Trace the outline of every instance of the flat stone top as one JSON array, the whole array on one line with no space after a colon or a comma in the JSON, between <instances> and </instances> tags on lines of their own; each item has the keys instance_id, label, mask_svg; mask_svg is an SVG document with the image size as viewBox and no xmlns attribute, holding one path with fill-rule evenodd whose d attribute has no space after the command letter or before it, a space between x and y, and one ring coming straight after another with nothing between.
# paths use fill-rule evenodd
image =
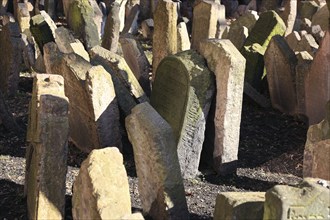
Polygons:
<instances>
[{"instance_id":1,"label":"flat stone top","mask_svg":"<svg viewBox=\"0 0 330 220\"><path fill-rule=\"evenodd\" d=\"M223 192L219 194L218 195L218 196L222 196L226 198L229 202L230 203L235 202L236 204L240 203L239 204L247 202L264 202L265 200L265 192Z\"/></svg>"},{"instance_id":2,"label":"flat stone top","mask_svg":"<svg viewBox=\"0 0 330 220\"><path fill-rule=\"evenodd\" d=\"M34 86L37 90L37 95L43 95L43 94L56 96L61 97L65 99L67 99L64 92L64 80L62 76L61 75L49 74L37 74L36 77L36 81Z\"/></svg>"}]
</instances>

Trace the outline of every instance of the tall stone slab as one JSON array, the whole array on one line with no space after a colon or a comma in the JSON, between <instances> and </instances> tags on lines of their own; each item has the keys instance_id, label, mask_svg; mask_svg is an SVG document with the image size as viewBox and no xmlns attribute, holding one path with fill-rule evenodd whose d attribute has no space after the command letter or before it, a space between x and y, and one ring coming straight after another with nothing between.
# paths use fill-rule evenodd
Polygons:
<instances>
[{"instance_id":1,"label":"tall stone slab","mask_svg":"<svg viewBox=\"0 0 330 220\"><path fill-rule=\"evenodd\" d=\"M130 68L143 89L148 97L150 97L151 90L150 85L149 75L150 69L150 64L145 54L139 41L137 41L132 37L128 36L124 36L120 38L120 42L124 58Z\"/></svg>"},{"instance_id":2,"label":"tall stone slab","mask_svg":"<svg viewBox=\"0 0 330 220\"><path fill-rule=\"evenodd\" d=\"M318 123L325 117L325 111L324 107L326 103L330 100L330 53L330 33L328 30L315 56L312 64L311 69L305 80L306 113L309 119L309 123L310 125Z\"/></svg>"},{"instance_id":3,"label":"tall stone slab","mask_svg":"<svg viewBox=\"0 0 330 220\"><path fill-rule=\"evenodd\" d=\"M328 219L329 215L330 197L329 195L330 191L326 186L323 186L319 179L307 178L297 187L282 185L278 185L274 187L266 192L266 199L264 209L264 215L263 219L277 219L281 220L292 219ZM329 185L329 182L325 184Z\"/></svg>"},{"instance_id":4,"label":"tall stone slab","mask_svg":"<svg viewBox=\"0 0 330 220\"><path fill-rule=\"evenodd\" d=\"M198 168L204 139L204 135L206 120L214 91L214 80L213 75L208 69L203 58L194 51L190 50L167 57L161 62L157 71L157 76L154 82L151 98L151 104L159 113L173 128L175 140L177 144L177 150L182 174L184 178L192 178L196 176L198 172Z\"/></svg>"},{"instance_id":5,"label":"tall stone slab","mask_svg":"<svg viewBox=\"0 0 330 220\"><path fill-rule=\"evenodd\" d=\"M96 0L89 0L89 2L93 9L93 20L97 28L99 36L101 37L102 31L103 14L99 6L98 5Z\"/></svg>"},{"instance_id":6,"label":"tall stone slab","mask_svg":"<svg viewBox=\"0 0 330 220\"><path fill-rule=\"evenodd\" d=\"M264 68L264 62L263 58L264 52L267 48L270 41L273 36L278 35L284 35L286 27L283 21L276 12L272 11L268 11L260 14L259 18L245 42L244 46L241 50L242 55L245 57L246 61L245 79L247 83L251 84L254 88L258 89L260 86Z\"/></svg>"},{"instance_id":7,"label":"tall stone slab","mask_svg":"<svg viewBox=\"0 0 330 220\"><path fill-rule=\"evenodd\" d=\"M191 46L188 32L187 28L186 23L182 22L180 22L177 27L177 51L179 52L189 50Z\"/></svg>"},{"instance_id":8,"label":"tall stone slab","mask_svg":"<svg viewBox=\"0 0 330 220\"><path fill-rule=\"evenodd\" d=\"M37 74L34 80L32 98L30 105L29 121L27 139L29 143L26 153L26 170L25 187L27 195L27 206L29 219L64 219L65 198L67 163L68 140L69 130L69 121L68 117L69 105L68 99L64 93L64 78L58 75L44 74Z\"/></svg>"},{"instance_id":9,"label":"tall stone slab","mask_svg":"<svg viewBox=\"0 0 330 220\"><path fill-rule=\"evenodd\" d=\"M102 47L109 50L114 53L117 53L119 41L120 26L120 22L119 13L120 7L119 3L115 2L114 1L111 5L110 11L106 21L106 23L104 31L104 36L102 42Z\"/></svg>"},{"instance_id":10,"label":"tall stone slab","mask_svg":"<svg viewBox=\"0 0 330 220\"><path fill-rule=\"evenodd\" d=\"M284 3L284 10L279 12L279 16L281 17L284 22L286 26L286 30L284 35L286 36L292 32L294 27L297 15L297 0L285 0Z\"/></svg>"},{"instance_id":11,"label":"tall stone slab","mask_svg":"<svg viewBox=\"0 0 330 220\"><path fill-rule=\"evenodd\" d=\"M91 59L91 63L94 65L102 65L110 74L114 83L114 87L118 100L118 104L121 110L126 116L130 114L131 109L136 105L140 103L150 101L132 72L132 71L128 66L124 58L103 48L99 46L96 46L89 51Z\"/></svg>"},{"instance_id":12,"label":"tall stone slab","mask_svg":"<svg viewBox=\"0 0 330 220\"><path fill-rule=\"evenodd\" d=\"M18 3L17 14L17 22L18 22L20 27L21 33L27 33L30 27L30 20L29 7L29 3L25 2L26 3Z\"/></svg>"},{"instance_id":13,"label":"tall stone slab","mask_svg":"<svg viewBox=\"0 0 330 220\"><path fill-rule=\"evenodd\" d=\"M47 73L63 75L65 82L65 92L70 101L70 139L76 146L85 152L90 152L91 150L110 146L115 146L121 149L121 138L119 130L119 113L116 96L113 83L110 75L102 66L93 66L83 58L75 54L65 54L61 53L55 43L49 43L44 47L45 51L44 57Z\"/></svg>"},{"instance_id":14,"label":"tall stone slab","mask_svg":"<svg viewBox=\"0 0 330 220\"><path fill-rule=\"evenodd\" d=\"M96 25L94 19L94 11L88 0L74 0L70 3L67 18L67 23L70 28L78 38L78 39L82 41L86 49L88 50L97 45L99 45L99 33Z\"/></svg>"},{"instance_id":15,"label":"tall stone slab","mask_svg":"<svg viewBox=\"0 0 330 220\"><path fill-rule=\"evenodd\" d=\"M152 81L154 81L157 68L162 59L169 55L177 53L177 23L178 15L177 13L178 3L171 0L160 0L157 6L156 10L154 14L154 22L153 45L153 57L152 66L153 70Z\"/></svg>"},{"instance_id":16,"label":"tall stone slab","mask_svg":"<svg viewBox=\"0 0 330 220\"><path fill-rule=\"evenodd\" d=\"M131 205L128 180L125 168L123 162L123 156L116 147L109 147L104 149L93 150L90 154L87 159L85 159L81 165L78 176L77 176L73 186L72 207L73 219L119 219L123 216L131 213Z\"/></svg>"},{"instance_id":17,"label":"tall stone slab","mask_svg":"<svg viewBox=\"0 0 330 220\"><path fill-rule=\"evenodd\" d=\"M189 219L189 214L187 206L182 178L180 172L180 167L177 154L176 145L173 135L172 127L147 103L142 103L133 108L132 114L125 118L126 127L129 139L133 146L134 154L138 179L138 184L140 197L142 204L143 212L154 219Z\"/></svg>"},{"instance_id":18,"label":"tall stone slab","mask_svg":"<svg viewBox=\"0 0 330 220\"><path fill-rule=\"evenodd\" d=\"M329 165L328 161L330 152L329 146L330 134L330 100L325 107L326 113L326 117L320 123L310 126L307 133L307 138L305 146L304 157L304 162L303 173L304 177L315 177L322 178L330 180L329 172Z\"/></svg>"},{"instance_id":19,"label":"tall stone slab","mask_svg":"<svg viewBox=\"0 0 330 220\"><path fill-rule=\"evenodd\" d=\"M230 173L236 171L237 163L239 139L243 93L244 81L245 60L244 58L229 40L210 39L201 42L199 52L204 56L211 71L214 72L216 79L216 89L215 112L214 123L215 131L214 144L208 147L214 147L213 152L213 164L216 171L220 174Z\"/></svg>"},{"instance_id":20,"label":"tall stone slab","mask_svg":"<svg viewBox=\"0 0 330 220\"><path fill-rule=\"evenodd\" d=\"M276 35L272 38L264 55L265 67L267 74L267 78L272 106L277 109L284 113L289 114L296 114L297 103L296 84L295 86L296 78L296 72L295 68L297 64L297 59L294 53L286 42L283 36Z\"/></svg>"},{"instance_id":21,"label":"tall stone slab","mask_svg":"<svg viewBox=\"0 0 330 220\"><path fill-rule=\"evenodd\" d=\"M136 4L129 12L127 17L125 21L125 25L123 31L122 29L122 34L128 33L134 35L138 33L139 24L138 21L140 13L140 8L138 4Z\"/></svg>"},{"instance_id":22,"label":"tall stone slab","mask_svg":"<svg viewBox=\"0 0 330 220\"><path fill-rule=\"evenodd\" d=\"M224 6L219 4L218 2L208 1L202 0L198 4L194 6L193 16L192 39L191 44L191 48L197 50L199 49L200 42L205 39L214 38L216 37L217 29L218 24L220 19L225 17L225 11Z\"/></svg>"}]
</instances>

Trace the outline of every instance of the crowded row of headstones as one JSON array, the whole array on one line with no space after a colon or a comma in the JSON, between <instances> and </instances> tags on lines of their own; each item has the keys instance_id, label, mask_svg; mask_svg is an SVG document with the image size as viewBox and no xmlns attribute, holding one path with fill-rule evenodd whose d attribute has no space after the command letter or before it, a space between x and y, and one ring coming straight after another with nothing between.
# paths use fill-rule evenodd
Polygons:
<instances>
[{"instance_id":1,"label":"crowded row of headstones","mask_svg":"<svg viewBox=\"0 0 330 220\"><path fill-rule=\"evenodd\" d=\"M266 105L267 101L259 92L263 78L268 80L272 105L285 113L307 115L311 124L321 123L310 128L304 170L306 175L328 179L327 156L329 149L329 120L326 116L326 103L330 98L329 85L329 24L322 28L321 23L329 13L326 6L314 4L300 6L313 8L314 13L299 13L300 25L292 26L298 20L291 2L284 10L288 17L272 11L266 11L260 14L247 10L229 26L226 25L224 6L216 2L200 1L195 4L192 21L191 44L185 20L178 12L179 2L159 1L153 15L153 30L149 29L152 23L146 20L143 30L153 37L152 90L149 81L149 63L138 41L128 34L136 30L139 6L128 14L126 21L122 19L122 4L103 5L105 11L109 11L107 18L95 11L100 10L95 1L64 1L63 7L69 29L58 27L44 10L30 18L33 7L29 2L15 3L14 16L5 12L1 19L0 44L2 57L1 61L1 88L8 96L16 92L21 63L43 74L36 76L30 110L28 138L26 184L30 217L56 212L61 214L64 206L62 199L65 182L67 142L69 138L79 149L88 152L100 148L112 146L122 149L120 127L125 126L130 140L133 146L143 210L156 219L160 216L172 216L186 218L188 212L181 178L193 178L197 175L202 149L207 152L205 157L220 175L236 171L243 91L261 105ZM83 196L93 184L87 185L82 179L74 197L81 206L73 211L75 217L88 215L84 212L91 199ZM126 118L125 125L120 124L120 115Z\"/></svg>"}]
</instances>

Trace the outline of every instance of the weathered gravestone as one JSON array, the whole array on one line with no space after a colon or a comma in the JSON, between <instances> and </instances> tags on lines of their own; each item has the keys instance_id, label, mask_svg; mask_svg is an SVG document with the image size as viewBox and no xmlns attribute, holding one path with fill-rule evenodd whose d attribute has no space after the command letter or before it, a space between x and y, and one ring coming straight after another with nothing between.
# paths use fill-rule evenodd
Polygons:
<instances>
[{"instance_id":1,"label":"weathered gravestone","mask_svg":"<svg viewBox=\"0 0 330 220\"><path fill-rule=\"evenodd\" d=\"M111 3L111 8L108 16L106 22L103 39L102 42L102 47L109 50L114 53L117 53L118 48L120 28L120 24L119 13L120 7L119 3L115 2Z\"/></svg>"},{"instance_id":2,"label":"weathered gravestone","mask_svg":"<svg viewBox=\"0 0 330 220\"><path fill-rule=\"evenodd\" d=\"M264 219L274 219L278 220L297 219L329 219L330 195L330 189L318 183L319 179L307 178L297 187L282 185L278 185L274 187L266 192L266 199L264 207ZM329 183L326 184L329 186Z\"/></svg>"},{"instance_id":3,"label":"weathered gravestone","mask_svg":"<svg viewBox=\"0 0 330 220\"><path fill-rule=\"evenodd\" d=\"M140 8L138 4L135 4L131 10L130 10L125 22L125 25L122 31L122 34L128 33L133 35L137 34L139 26L138 21L139 16L140 12Z\"/></svg>"},{"instance_id":4,"label":"weathered gravestone","mask_svg":"<svg viewBox=\"0 0 330 220\"><path fill-rule=\"evenodd\" d=\"M247 219L262 220L263 216L265 196L265 192L223 192L218 194L216 199L216 203L214 213L214 220L226 220L235 219L240 220Z\"/></svg>"},{"instance_id":5,"label":"weathered gravestone","mask_svg":"<svg viewBox=\"0 0 330 220\"><path fill-rule=\"evenodd\" d=\"M298 17L301 19L307 18L307 19L311 20L313 15L314 15L319 8L319 5L314 1L300 1L298 5Z\"/></svg>"},{"instance_id":6,"label":"weathered gravestone","mask_svg":"<svg viewBox=\"0 0 330 220\"><path fill-rule=\"evenodd\" d=\"M278 109L282 112L289 114L295 114L297 106L296 79L296 73L295 68L297 64L297 59L294 53L286 42L282 36L277 35L272 38L264 55L265 67L267 74L267 78L269 89L270 96L273 107Z\"/></svg>"},{"instance_id":7,"label":"weathered gravestone","mask_svg":"<svg viewBox=\"0 0 330 220\"><path fill-rule=\"evenodd\" d=\"M214 108L215 108L214 124L215 130L214 132L215 136L210 138L215 142L206 147L214 149L210 151L214 153L210 157L211 161L213 156L213 165L216 171L220 174L226 174L236 171L238 151L240 126L243 94L244 80L245 60L244 58L229 40L210 39L201 42L200 47L200 53L204 56L211 71L214 72L216 79L216 96Z\"/></svg>"},{"instance_id":8,"label":"weathered gravestone","mask_svg":"<svg viewBox=\"0 0 330 220\"><path fill-rule=\"evenodd\" d=\"M124 36L119 39L122 49L123 55L128 65L134 74L136 78L145 92L147 96L150 96L151 91L149 78L150 66L149 62L145 54L139 41L136 41L133 37L129 36Z\"/></svg>"},{"instance_id":9,"label":"weathered gravestone","mask_svg":"<svg viewBox=\"0 0 330 220\"><path fill-rule=\"evenodd\" d=\"M30 23L30 19L29 8L28 4L30 3L18 3L17 14L17 22L18 22L20 27L21 33L25 33L28 29L29 31Z\"/></svg>"},{"instance_id":10,"label":"weathered gravestone","mask_svg":"<svg viewBox=\"0 0 330 220\"><path fill-rule=\"evenodd\" d=\"M327 6L325 5L324 5L313 15L312 20L312 26L319 25L323 31L325 31L329 30L329 23L330 13Z\"/></svg>"},{"instance_id":11,"label":"weathered gravestone","mask_svg":"<svg viewBox=\"0 0 330 220\"><path fill-rule=\"evenodd\" d=\"M68 99L64 93L64 81L62 76L47 74L37 74L34 80L32 98L29 109L29 121L27 139L29 143L26 153L26 169L25 188L27 195L27 206L29 219L64 219L65 197L65 184L67 168L67 160L69 125L68 113L69 109Z\"/></svg>"},{"instance_id":12,"label":"weathered gravestone","mask_svg":"<svg viewBox=\"0 0 330 220\"><path fill-rule=\"evenodd\" d=\"M153 71L152 81L154 81L156 76L155 76L158 66L162 59L169 55L177 53L177 22L178 16L177 11L178 3L171 0L160 0L157 6L156 10L154 14L154 22L153 45L153 59L152 63Z\"/></svg>"},{"instance_id":13,"label":"weathered gravestone","mask_svg":"<svg viewBox=\"0 0 330 220\"><path fill-rule=\"evenodd\" d=\"M180 167L173 132L169 124L147 103L142 103L132 109L132 114L125 118L125 123L129 139L133 145L134 157L138 179L138 184L140 197L142 204L143 212L154 219L189 219L189 214L187 206L182 178L180 172Z\"/></svg>"},{"instance_id":14,"label":"weathered gravestone","mask_svg":"<svg viewBox=\"0 0 330 220\"><path fill-rule=\"evenodd\" d=\"M101 66L93 66L81 57L75 54L65 54L61 53L55 43L50 43L44 46L45 53L44 57L47 73L63 75L65 82L65 92L70 101L70 138L76 146L85 152L89 152L94 149L110 146L114 146L121 148L121 139L119 131L119 113L116 96L112 80L108 72Z\"/></svg>"},{"instance_id":15,"label":"weathered gravestone","mask_svg":"<svg viewBox=\"0 0 330 220\"><path fill-rule=\"evenodd\" d=\"M285 36L286 36L292 32L294 27L297 15L297 0L284 0L282 4L284 3L283 8L284 6L284 10L278 12L280 17L281 17L284 22L286 26Z\"/></svg>"},{"instance_id":16,"label":"weathered gravestone","mask_svg":"<svg viewBox=\"0 0 330 220\"><path fill-rule=\"evenodd\" d=\"M131 205L128 180L125 168L123 162L123 156L116 147L109 147L104 149L93 150L87 158L82 163L79 171L79 175L77 176L73 186L72 205L72 213L74 219L119 219L123 216L131 213Z\"/></svg>"},{"instance_id":17,"label":"weathered gravestone","mask_svg":"<svg viewBox=\"0 0 330 220\"><path fill-rule=\"evenodd\" d=\"M166 57L160 64L157 70L157 76L154 82L151 97L151 104L159 113L173 128L175 140L177 144L177 150L182 174L184 178L192 178L196 176L198 172L198 167L204 139L205 124L214 90L214 79L213 75L206 66L204 59L194 51L190 50Z\"/></svg>"},{"instance_id":18,"label":"weathered gravestone","mask_svg":"<svg viewBox=\"0 0 330 220\"><path fill-rule=\"evenodd\" d=\"M0 46L1 50L0 57L0 88L3 94L11 96L16 94L18 88L19 80L19 74L21 70L21 65L23 61L22 59L23 45L24 45L21 36L18 23L14 22L7 22L0 30Z\"/></svg>"},{"instance_id":19,"label":"weathered gravestone","mask_svg":"<svg viewBox=\"0 0 330 220\"><path fill-rule=\"evenodd\" d=\"M313 125L309 127L307 134L307 138L305 146L304 157L304 166L303 173L304 177L315 177L330 180L330 174L329 170L330 170L329 164L330 150L330 146L329 142L330 138L330 100L325 107L326 111L326 115L325 119L318 124Z\"/></svg>"},{"instance_id":20,"label":"weathered gravestone","mask_svg":"<svg viewBox=\"0 0 330 220\"><path fill-rule=\"evenodd\" d=\"M67 21L68 25L75 34L78 39L82 41L84 45L87 50L99 44L99 33L97 27L93 18L94 16L94 11L88 0L73 0L69 7L67 17Z\"/></svg>"},{"instance_id":21,"label":"weathered gravestone","mask_svg":"<svg viewBox=\"0 0 330 220\"><path fill-rule=\"evenodd\" d=\"M129 115L132 108L139 103L148 101L148 98L141 87L131 70L128 66L124 58L103 48L99 46L96 46L89 51L91 61L93 65L102 65L110 74L114 83L114 88L117 96L118 102L120 108L126 116Z\"/></svg>"},{"instance_id":22,"label":"weathered gravestone","mask_svg":"<svg viewBox=\"0 0 330 220\"><path fill-rule=\"evenodd\" d=\"M191 46L188 32L187 27L185 22L180 22L177 26L177 51L179 52L189 50Z\"/></svg>"},{"instance_id":23,"label":"weathered gravestone","mask_svg":"<svg viewBox=\"0 0 330 220\"><path fill-rule=\"evenodd\" d=\"M263 57L264 53L267 48L270 41L273 36L278 35L283 35L286 29L285 25L282 19L273 11L268 11L260 14L259 18L245 42L244 46L241 50L242 55L245 57L246 61L245 79L247 83L251 84L254 88L259 89L260 86L264 68L264 62Z\"/></svg>"},{"instance_id":24,"label":"weathered gravestone","mask_svg":"<svg viewBox=\"0 0 330 220\"><path fill-rule=\"evenodd\" d=\"M325 117L325 110L324 106L330 99L330 63L330 33L328 30L321 44L319 49L315 55L309 74L307 74L305 81L306 112L307 116L308 116L310 125L318 123Z\"/></svg>"}]
</instances>

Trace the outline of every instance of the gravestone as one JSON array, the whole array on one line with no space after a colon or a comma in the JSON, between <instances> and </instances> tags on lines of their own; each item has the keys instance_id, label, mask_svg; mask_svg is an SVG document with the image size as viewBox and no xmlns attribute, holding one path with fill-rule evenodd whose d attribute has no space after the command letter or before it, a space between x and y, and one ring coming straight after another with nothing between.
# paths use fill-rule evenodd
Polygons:
<instances>
[{"instance_id":1,"label":"gravestone","mask_svg":"<svg viewBox=\"0 0 330 220\"><path fill-rule=\"evenodd\" d=\"M244 46L241 50L242 55L245 57L246 61L245 79L247 83L251 84L254 88L259 89L261 85L261 80L263 75L264 65L263 55L272 37L276 35L284 35L286 29L285 25L283 21L276 12L272 11L268 11L260 14L259 18L245 42Z\"/></svg>"},{"instance_id":2,"label":"gravestone","mask_svg":"<svg viewBox=\"0 0 330 220\"><path fill-rule=\"evenodd\" d=\"M272 38L264 55L265 64L265 68L267 73L267 78L272 106L277 109L284 113L292 115L296 113L297 104L296 81L296 73L295 69L297 64L297 59L294 53L286 42L283 36L276 35Z\"/></svg>"},{"instance_id":3,"label":"gravestone","mask_svg":"<svg viewBox=\"0 0 330 220\"><path fill-rule=\"evenodd\" d=\"M312 19L312 17L316 12L319 8L318 4L314 1L300 1L298 5L298 16L302 19L306 18L310 20Z\"/></svg>"},{"instance_id":4,"label":"gravestone","mask_svg":"<svg viewBox=\"0 0 330 220\"><path fill-rule=\"evenodd\" d=\"M172 129L168 123L147 103L142 103L133 108L131 114L125 119L125 123L129 139L133 146L134 153L134 157L138 179L138 186L143 212L154 219L189 219L189 213L187 207L183 182L180 172L180 167L178 159L177 151Z\"/></svg>"},{"instance_id":5,"label":"gravestone","mask_svg":"<svg viewBox=\"0 0 330 220\"><path fill-rule=\"evenodd\" d=\"M307 74L305 81L306 113L309 119L309 123L310 125L318 123L325 117L325 111L324 107L328 100L330 100L330 73L330 33L328 30L321 44L319 49L315 55L309 74Z\"/></svg>"},{"instance_id":6,"label":"gravestone","mask_svg":"<svg viewBox=\"0 0 330 220\"><path fill-rule=\"evenodd\" d=\"M68 120L69 102L64 93L64 78L58 75L46 74L37 74L34 80L32 98L29 109L29 120L27 138L28 146L26 152L26 167L25 188L27 195L27 207L29 219L64 219L65 200L67 163L68 142L69 130L69 118Z\"/></svg>"},{"instance_id":7,"label":"gravestone","mask_svg":"<svg viewBox=\"0 0 330 220\"><path fill-rule=\"evenodd\" d=\"M177 51L179 52L189 50L191 46L188 32L186 24L184 22L180 22L177 27Z\"/></svg>"},{"instance_id":8,"label":"gravestone","mask_svg":"<svg viewBox=\"0 0 330 220\"><path fill-rule=\"evenodd\" d=\"M328 5L324 5L313 15L312 20L312 26L319 25L323 31L325 31L329 30L329 23L330 13L327 6Z\"/></svg>"},{"instance_id":9,"label":"gravestone","mask_svg":"<svg viewBox=\"0 0 330 220\"><path fill-rule=\"evenodd\" d=\"M151 90L150 85L149 75L150 69L150 65L148 60L145 54L139 41L137 41L132 37L126 36L124 36L120 38L120 42L124 58L138 81L148 97L150 97Z\"/></svg>"},{"instance_id":10,"label":"gravestone","mask_svg":"<svg viewBox=\"0 0 330 220\"><path fill-rule=\"evenodd\" d=\"M111 3L111 8L109 14L107 18L105 27L104 31L104 35L102 43L102 47L109 50L114 53L117 53L119 40L120 24L119 13L120 7L119 3L115 2Z\"/></svg>"},{"instance_id":11,"label":"gravestone","mask_svg":"<svg viewBox=\"0 0 330 220\"><path fill-rule=\"evenodd\" d=\"M83 58L73 53L69 54L65 54L61 53L55 43L49 43L44 47L45 51L44 57L47 73L63 75L65 82L65 92L70 102L70 113L69 117L70 125L70 139L78 148L87 153L94 149L110 146L115 146L121 149L121 136L119 132L119 113L116 96L113 83L110 75L102 66L93 66Z\"/></svg>"},{"instance_id":12,"label":"gravestone","mask_svg":"<svg viewBox=\"0 0 330 220\"><path fill-rule=\"evenodd\" d=\"M151 104L159 113L171 126L174 132L175 140L177 144L177 150L182 174L184 178L192 178L196 176L198 172L198 167L204 139L204 135L206 120L214 91L214 76L208 69L203 58L194 51L190 50L166 57L159 65L157 72L157 76L154 82L151 97Z\"/></svg>"},{"instance_id":13,"label":"gravestone","mask_svg":"<svg viewBox=\"0 0 330 220\"><path fill-rule=\"evenodd\" d=\"M285 0L283 5L284 9L283 11L278 12L280 17L281 17L284 22L286 26L286 30L284 35L286 36L292 32L293 31L297 15L297 1L299 0Z\"/></svg>"},{"instance_id":14,"label":"gravestone","mask_svg":"<svg viewBox=\"0 0 330 220\"><path fill-rule=\"evenodd\" d=\"M131 213L131 205L128 180L126 171L123 162L123 156L116 147L109 147L103 149L93 150L89 155L82 163L79 171L79 175L76 178L73 186L72 205L72 214L74 219L119 219L123 216Z\"/></svg>"},{"instance_id":15,"label":"gravestone","mask_svg":"<svg viewBox=\"0 0 330 220\"><path fill-rule=\"evenodd\" d=\"M291 219L328 219L329 216L330 198L329 194L330 192L329 188L321 185L318 179L306 178L298 187L283 185L278 185L274 187L266 192L266 199L264 207L264 219L278 219L282 220Z\"/></svg>"},{"instance_id":16,"label":"gravestone","mask_svg":"<svg viewBox=\"0 0 330 220\"><path fill-rule=\"evenodd\" d=\"M93 19L97 28L99 36L101 37L102 33L102 26L103 18L103 14L99 6L98 5L96 0L89 0L89 2L93 9L94 14L93 15Z\"/></svg>"},{"instance_id":17,"label":"gravestone","mask_svg":"<svg viewBox=\"0 0 330 220\"><path fill-rule=\"evenodd\" d=\"M156 10L153 15L154 19L153 45L153 50L152 48L153 56L152 66L153 70L152 81L154 81L156 76L155 76L158 66L162 59L169 55L177 53L177 25L178 15L177 13L178 3L171 0L159 0Z\"/></svg>"},{"instance_id":18,"label":"gravestone","mask_svg":"<svg viewBox=\"0 0 330 220\"><path fill-rule=\"evenodd\" d=\"M228 32L222 36L222 39L229 39L234 45L237 49L241 49L243 46L247 37L248 37L248 30L245 26L235 25L236 26L231 26Z\"/></svg>"},{"instance_id":19,"label":"gravestone","mask_svg":"<svg viewBox=\"0 0 330 220\"><path fill-rule=\"evenodd\" d=\"M141 31L144 38L151 39L153 37L154 23L153 19L148 19L141 22Z\"/></svg>"},{"instance_id":20,"label":"gravestone","mask_svg":"<svg viewBox=\"0 0 330 220\"><path fill-rule=\"evenodd\" d=\"M21 65L23 62L22 58L23 54L23 50L24 44L20 32L18 23L14 22L9 22L4 25L0 31L0 46L1 50L0 57L0 89L2 93L6 95L11 96L15 95L18 89L19 79L19 74L21 70Z\"/></svg>"},{"instance_id":21,"label":"gravestone","mask_svg":"<svg viewBox=\"0 0 330 220\"><path fill-rule=\"evenodd\" d=\"M117 96L119 106L124 115L129 115L132 108L139 103L148 101L147 97L134 75L131 70L128 66L124 58L114 53L99 46L96 46L89 51L91 59L91 63L94 65L102 65L110 74L112 78L114 84L114 88Z\"/></svg>"},{"instance_id":22,"label":"gravestone","mask_svg":"<svg viewBox=\"0 0 330 220\"><path fill-rule=\"evenodd\" d=\"M17 16L17 22L18 22L20 27L21 33L27 33L29 32L30 24L30 16L29 12L28 3L18 3L18 6L17 11L18 9Z\"/></svg>"},{"instance_id":23,"label":"gravestone","mask_svg":"<svg viewBox=\"0 0 330 220\"><path fill-rule=\"evenodd\" d=\"M208 151L213 153L210 159L213 157L213 165L216 171L220 174L224 174L231 173L236 171L238 151L240 128L244 80L245 59L244 58L229 40L210 39L201 42L199 52L204 56L211 71L214 72L216 80L216 96L214 108L215 115L214 120L214 137L211 137L214 141L214 143L207 147L214 149Z\"/></svg>"},{"instance_id":24,"label":"gravestone","mask_svg":"<svg viewBox=\"0 0 330 220\"><path fill-rule=\"evenodd\" d=\"M44 9L51 18L54 19L56 18L56 5L58 1L59 0L44 0L44 8L46 9Z\"/></svg>"},{"instance_id":25,"label":"gravestone","mask_svg":"<svg viewBox=\"0 0 330 220\"><path fill-rule=\"evenodd\" d=\"M125 25L122 31L122 34L128 33L134 35L138 33L139 23L138 25L138 20L140 12L140 8L138 4L137 4L133 6L133 7L130 11L128 16L125 21Z\"/></svg>"},{"instance_id":26,"label":"gravestone","mask_svg":"<svg viewBox=\"0 0 330 220\"><path fill-rule=\"evenodd\" d=\"M326 117L318 124L313 125L309 127L307 134L307 139L306 141L304 154L303 173L304 177L313 177L324 178L330 181L329 170L329 165L328 161L330 154L329 142L330 138L330 100L325 107L326 113Z\"/></svg>"}]
</instances>

